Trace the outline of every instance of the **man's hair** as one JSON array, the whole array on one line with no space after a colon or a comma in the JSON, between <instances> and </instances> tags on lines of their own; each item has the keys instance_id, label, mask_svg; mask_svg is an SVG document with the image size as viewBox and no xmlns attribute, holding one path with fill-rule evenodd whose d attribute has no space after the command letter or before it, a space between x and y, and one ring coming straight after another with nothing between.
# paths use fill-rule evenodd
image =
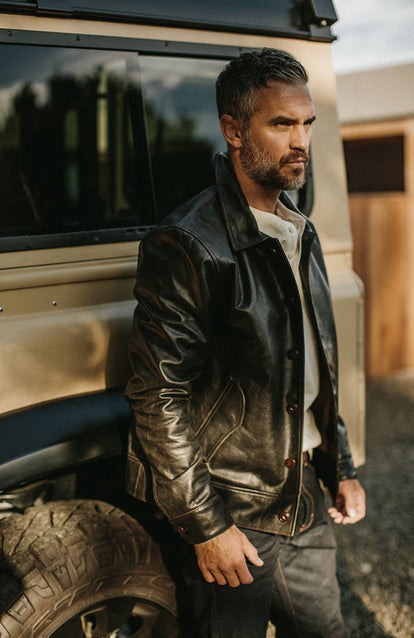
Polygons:
<instances>
[{"instance_id":1,"label":"man's hair","mask_svg":"<svg viewBox=\"0 0 414 638\"><path fill-rule=\"evenodd\" d=\"M257 92L261 87L268 87L270 81L278 81L290 84L308 83L308 75L301 63L288 53L280 50L265 48L259 51L247 52L242 54L228 63L218 77L216 83L216 98L219 117L225 114L229 114L239 122L246 129L250 119L255 111Z\"/></svg>"}]
</instances>

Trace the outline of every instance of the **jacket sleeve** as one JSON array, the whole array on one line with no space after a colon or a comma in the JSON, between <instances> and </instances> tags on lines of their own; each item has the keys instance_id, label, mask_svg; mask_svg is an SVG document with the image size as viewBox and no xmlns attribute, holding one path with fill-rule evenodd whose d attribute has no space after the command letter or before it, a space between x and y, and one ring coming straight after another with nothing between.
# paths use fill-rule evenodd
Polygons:
<instances>
[{"instance_id":1,"label":"jacket sleeve","mask_svg":"<svg viewBox=\"0 0 414 638\"><path fill-rule=\"evenodd\" d=\"M322 344L325 354L335 399L335 411L337 435L337 481L355 478L356 474L348 441L346 427L338 412L338 369L336 329L328 276L320 242L313 225L308 221L309 225L315 234L315 239L312 252L322 276L312 280L313 289L319 294L312 295L318 325L324 326L318 331L325 334L325 344ZM328 344L326 335L331 335ZM318 299L322 299L322 304L318 305Z\"/></svg>"},{"instance_id":2,"label":"jacket sleeve","mask_svg":"<svg viewBox=\"0 0 414 638\"><path fill-rule=\"evenodd\" d=\"M338 434L338 480L341 481L349 479L356 478L357 474L355 470L349 445L347 437L347 433L345 424L339 415L337 428Z\"/></svg>"},{"instance_id":3,"label":"jacket sleeve","mask_svg":"<svg viewBox=\"0 0 414 638\"><path fill-rule=\"evenodd\" d=\"M188 417L188 413L192 384L202 373L208 359L209 335L211 328L212 302L218 283L216 264L212 257L196 237L175 227L150 233L141 244L138 262L138 274L135 292L138 303L134 316L133 329L130 344L130 357L133 374L127 386L126 395L133 411L133 423L130 438L131 457L142 460L150 469L154 501L176 529L189 543L205 542L229 528L233 521L218 493L212 487L207 466L203 459L203 454Z\"/></svg>"}]
</instances>

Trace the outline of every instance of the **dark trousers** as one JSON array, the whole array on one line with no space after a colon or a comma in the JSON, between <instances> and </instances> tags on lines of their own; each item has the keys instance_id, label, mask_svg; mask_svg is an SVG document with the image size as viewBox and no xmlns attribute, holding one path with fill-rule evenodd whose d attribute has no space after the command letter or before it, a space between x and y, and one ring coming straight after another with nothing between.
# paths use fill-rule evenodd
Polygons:
<instances>
[{"instance_id":1,"label":"dark trousers","mask_svg":"<svg viewBox=\"0 0 414 638\"><path fill-rule=\"evenodd\" d=\"M336 544L323 496L312 466L305 465L301 500L295 537L290 538L244 529L242 530L256 547L264 563L263 567L248 566L254 578L254 583L234 588L206 583L199 571L192 546L186 546L183 572L184 579L191 593L193 608L192 626L188 630L188 638L265 638L269 619L276 627L277 638L343 638L344 630L340 607L340 596L336 573Z\"/></svg>"}]
</instances>

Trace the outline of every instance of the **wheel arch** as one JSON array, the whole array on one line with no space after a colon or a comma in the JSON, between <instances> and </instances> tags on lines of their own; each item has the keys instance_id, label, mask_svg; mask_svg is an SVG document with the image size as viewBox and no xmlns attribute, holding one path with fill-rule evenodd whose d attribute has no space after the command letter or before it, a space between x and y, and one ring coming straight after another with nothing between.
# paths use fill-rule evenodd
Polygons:
<instances>
[{"instance_id":1,"label":"wheel arch","mask_svg":"<svg viewBox=\"0 0 414 638\"><path fill-rule=\"evenodd\" d=\"M33 407L0 418L0 435L2 443L0 447L0 488L2 493L19 485L35 481L47 476L60 473L88 462L121 455L125 445L130 415L130 411L122 390L112 390L106 392L71 398Z\"/></svg>"}]
</instances>

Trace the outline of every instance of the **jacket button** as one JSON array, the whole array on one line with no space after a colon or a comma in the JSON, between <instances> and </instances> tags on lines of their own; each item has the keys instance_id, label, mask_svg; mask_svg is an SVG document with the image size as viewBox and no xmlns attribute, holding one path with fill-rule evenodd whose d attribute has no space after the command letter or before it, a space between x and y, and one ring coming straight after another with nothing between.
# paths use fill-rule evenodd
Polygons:
<instances>
[{"instance_id":1,"label":"jacket button","mask_svg":"<svg viewBox=\"0 0 414 638\"><path fill-rule=\"evenodd\" d=\"M299 356L299 350L297 349L289 349L287 353L287 357L291 360L294 360L298 358Z\"/></svg>"},{"instance_id":2,"label":"jacket button","mask_svg":"<svg viewBox=\"0 0 414 638\"><path fill-rule=\"evenodd\" d=\"M295 459L290 457L285 460L285 466L289 469L293 469L295 468L297 464Z\"/></svg>"},{"instance_id":3,"label":"jacket button","mask_svg":"<svg viewBox=\"0 0 414 638\"><path fill-rule=\"evenodd\" d=\"M284 523L289 521L291 517L290 513L285 511L283 511L279 513L278 517L280 521L280 522Z\"/></svg>"},{"instance_id":4,"label":"jacket button","mask_svg":"<svg viewBox=\"0 0 414 638\"><path fill-rule=\"evenodd\" d=\"M291 415L297 414L299 410L299 407L297 403L291 403L293 404L288 404L287 409L286 407L287 412Z\"/></svg>"},{"instance_id":5,"label":"jacket button","mask_svg":"<svg viewBox=\"0 0 414 638\"><path fill-rule=\"evenodd\" d=\"M187 531L186 530L184 527L180 526L179 525L176 529L178 533L183 534Z\"/></svg>"}]
</instances>

